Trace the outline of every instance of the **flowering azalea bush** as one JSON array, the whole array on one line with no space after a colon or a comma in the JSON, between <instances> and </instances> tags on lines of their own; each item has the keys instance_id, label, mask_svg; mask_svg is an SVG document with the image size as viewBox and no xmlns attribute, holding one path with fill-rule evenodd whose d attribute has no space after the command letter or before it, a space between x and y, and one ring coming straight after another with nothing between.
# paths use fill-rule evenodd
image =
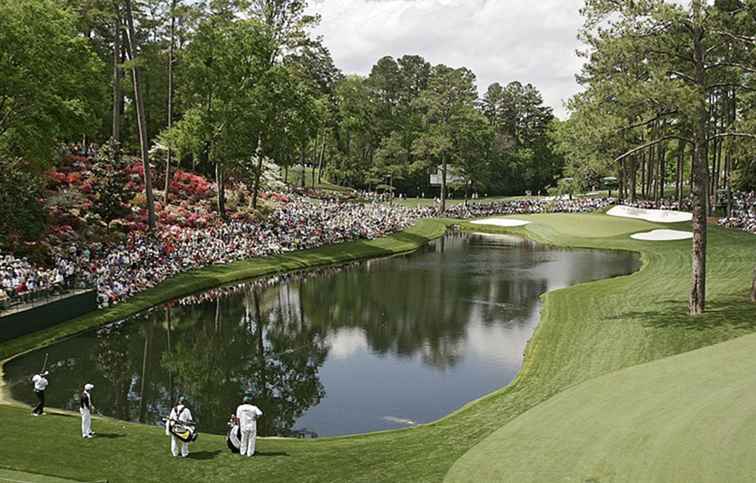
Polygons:
<instances>
[{"instance_id":1,"label":"flowering azalea bush","mask_svg":"<svg viewBox=\"0 0 756 483\"><path fill-rule=\"evenodd\" d=\"M67 178L66 174L56 170L52 170L47 173L48 182L48 186L52 189L58 186L67 184Z\"/></svg>"},{"instance_id":2,"label":"flowering azalea bush","mask_svg":"<svg viewBox=\"0 0 756 483\"><path fill-rule=\"evenodd\" d=\"M212 196L210 183L204 177L181 170L177 170L174 175L170 184L170 190L173 195L177 195L183 199L193 199L195 200L204 199Z\"/></svg>"},{"instance_id":3,"label":"flowering azalea bush","mask_svg":"<svg viewBox=\"0 0 756 483\"><path fill-rule=\"evenodd\" d=\"M147 205L144 190L144 166L138 158L122 158L117 163L105 150L94 156L69 155L45 176L45 203L51 223L47 233L52 244L69 243L72 237L82 241L91 235L104 239L147 231ZM159 165L152 170L155 189L155 211L157 224L162 229L200 229L218 225L220 221L215 202L216 185L202 175L180 169L172 170L169 184L167 204L161 189L164 185L163 170ZM254 222L266 218L277 204L290 203L290 197L280 192L280 176L277 170L271 168L267 163L257 208L251 209L252 194L246 183L232 177L227 180L226 193L226 214L229 219L241 222Z\"/></svg>"}]
</instances>

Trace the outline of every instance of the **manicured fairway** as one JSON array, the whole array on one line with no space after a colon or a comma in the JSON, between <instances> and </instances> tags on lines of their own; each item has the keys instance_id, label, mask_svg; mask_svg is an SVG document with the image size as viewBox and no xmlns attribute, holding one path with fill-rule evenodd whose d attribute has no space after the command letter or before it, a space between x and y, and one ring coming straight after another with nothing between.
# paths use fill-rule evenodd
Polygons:
<instances>
[{"instance_id":1,"label":"manicured fairway","mask_svg":"<svg viewBox=\"0 0 756 483\"><path fill-rule=\"evenodd\" d=\"M17 471L7 470L0 468L0 483L69 483L76 480L63 479L55 477Z\"/></svg>"},{"instance_id":2,"label":"manicured fairway","mask_svg":"<svg viewBox=\"0 0 756 483\"><path fill-rule=\"evenodd\" d=\"M345 438L325 438L313 441L266 439L259 442L260 457L247 462L229 454L221 437L203 434L194 449L196 458L175 461L168 456L168 442L161 429L96 419L95 428L102 436L85 442L78 435L78 418L65 416L29 417L28 410L0 405L0 461L13 468L78 479L107 479L111 481L224 481L252 479L263 481L441 481L456 461L471 449L449 476L463 474L482 482L485 467L499 459L508 446L495 442L510 423L517 430L518 417L558 394L560 399L580 390L579 384L623 369L743 336L756 330L756 310L748 301L752 265L756 259L756 236L712 227L709 238L709 313L692 321L685 313L690 270L690 241L646 242L631 240L628 234L663 227L641 221L616 219L602 215L532 215L524 218L534 222L522 228L489 230L525 233L538 240L558 245L641 251L645 266L635 275L588 283L546 294L541 323L529 345L523 369L514 383L435 423L411 429ZM539 440L526 441L527 429L521 425L518 434L531 451L512 463L523 464L511 472L539 469ZM699 411L700 418L710 418L714 429L721 411L733 412L725 397ZM673 409L656 421L660 434L687 435L660 426L663 422L674 423L676 398L660 396ZM713 469L734 464L738 449L733 447L706 461ZM609 378L591 382L608 395L622 392L626 380ZM532 434L552 438L554 448L562 437L568 447L572 439L561 432L551 432L545 423ZM625 458L643 459L639 446L621 447ZM743 358L756 368L756 351L743 351ZM601 460L599 448L592 446L586 450ZM706 392L702 390L690 394L690 400ZM669 368L676 368L675 359L668 359ZM337 250L328 257L343 259ZM684 223L669 228L688 229ZM739 440L725 438L722 445ZM577 433L581 427L571 426L570 430ZM727 433L727 426L716 430Z\"/></svg>"}]
</instances>

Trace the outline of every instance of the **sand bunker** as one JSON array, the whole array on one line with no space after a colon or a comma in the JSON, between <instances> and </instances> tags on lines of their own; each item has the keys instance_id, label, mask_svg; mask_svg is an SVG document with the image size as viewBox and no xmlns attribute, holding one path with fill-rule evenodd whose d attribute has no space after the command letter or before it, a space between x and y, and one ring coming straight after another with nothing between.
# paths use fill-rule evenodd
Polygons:
<instances>
[{"instance_id":1,"label":"sand bunker","mask_svg":"<svg viewBox=\"0 0 756 483\"><path fill-rule=\"evenodd\" d=\"M528 221L508 218L486 218L488 219L476 220L471 222L472 224L481 225L489 225L503 227L518 227L526 225L532 223Z\"/></svg>"},{"instance_id":2,"label":"sand bunker","mask_svg":"<svg viewBox=\"0 0 756 483\"><path fill-rule=\"evenodd\" d=\"M693 238L692 232L676 230L660 229L639 233L631 235L631 238L638 240L653 241L684 240Z\"/></svg>"},{"instance_id":3,"label":"sand bunker","mask_svg":"<svg viewBox=\"0 0 756 483\"><path fill-rule=\"evenodd\" d=\"M622 205L618 205L609 210L606 214L613 216L640 219L651 222L664 223L671 223L692 221L692 213L670 210L644 209L631 207Z\"/></svg>"}]
</instances>

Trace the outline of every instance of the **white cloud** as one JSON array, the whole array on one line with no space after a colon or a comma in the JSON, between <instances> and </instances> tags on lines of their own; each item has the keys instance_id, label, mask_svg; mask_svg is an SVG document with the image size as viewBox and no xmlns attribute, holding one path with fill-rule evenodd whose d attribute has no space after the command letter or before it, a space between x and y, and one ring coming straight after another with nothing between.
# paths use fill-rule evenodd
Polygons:
<instances>
[{"instance_id":1,"label":"white cloud","mask_svg":"<svg viewBox=\"0 0 756 483\"><path fill-rule=\"evenodd\" d=\"M433 64L443 63L455 67L466 66L476 73L481 93L491 83L497 81L503 84L516 80L533 84L543 93L545 101L561 116L564 112L562 103L579 90L574 78L581 64L574 52L580 45L575 35L582 22L578 11L583 0L315 0L311 8L322 15L322 22L315 32L323 36L334 57L336 64L346 73L368 74L372 65L382 56L389 55L396 57L406 54L420 54Z\"/></svg>"}]
</instances>

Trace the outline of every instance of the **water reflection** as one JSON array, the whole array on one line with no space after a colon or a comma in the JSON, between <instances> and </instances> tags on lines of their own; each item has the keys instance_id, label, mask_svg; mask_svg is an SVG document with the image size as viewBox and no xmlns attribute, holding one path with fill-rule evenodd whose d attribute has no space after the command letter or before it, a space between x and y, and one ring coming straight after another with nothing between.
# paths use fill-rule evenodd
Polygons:
<instances>
[{"instance_id":1,"label":"water reflection","mask_svg":"<svg viewBox=\"0 0 756 483\"><path fill-rule=\"evenodd\" d=\"M265 279L183 299L136 318L61 342L47 350L53 363L48 398L52 405L77 409L77 388L84 382L95 383L95 404L108 415L121 419L157 423L179 394L187 395L204 431L223 432L229 415L245 392L252 391L265 414L258 429L262 435L341 434L391 428L437 419L468 401L510 382L520 367L524 346L537 322L540 293L579 282L628 273L638 267L637 259L627 254L581 250L560 250L501 235L451 234L414 254ZM40 364L45 352L26 354L7 365L6 374L14 398L33 400L29 379Z\"/></svg>"}]
</instances>

